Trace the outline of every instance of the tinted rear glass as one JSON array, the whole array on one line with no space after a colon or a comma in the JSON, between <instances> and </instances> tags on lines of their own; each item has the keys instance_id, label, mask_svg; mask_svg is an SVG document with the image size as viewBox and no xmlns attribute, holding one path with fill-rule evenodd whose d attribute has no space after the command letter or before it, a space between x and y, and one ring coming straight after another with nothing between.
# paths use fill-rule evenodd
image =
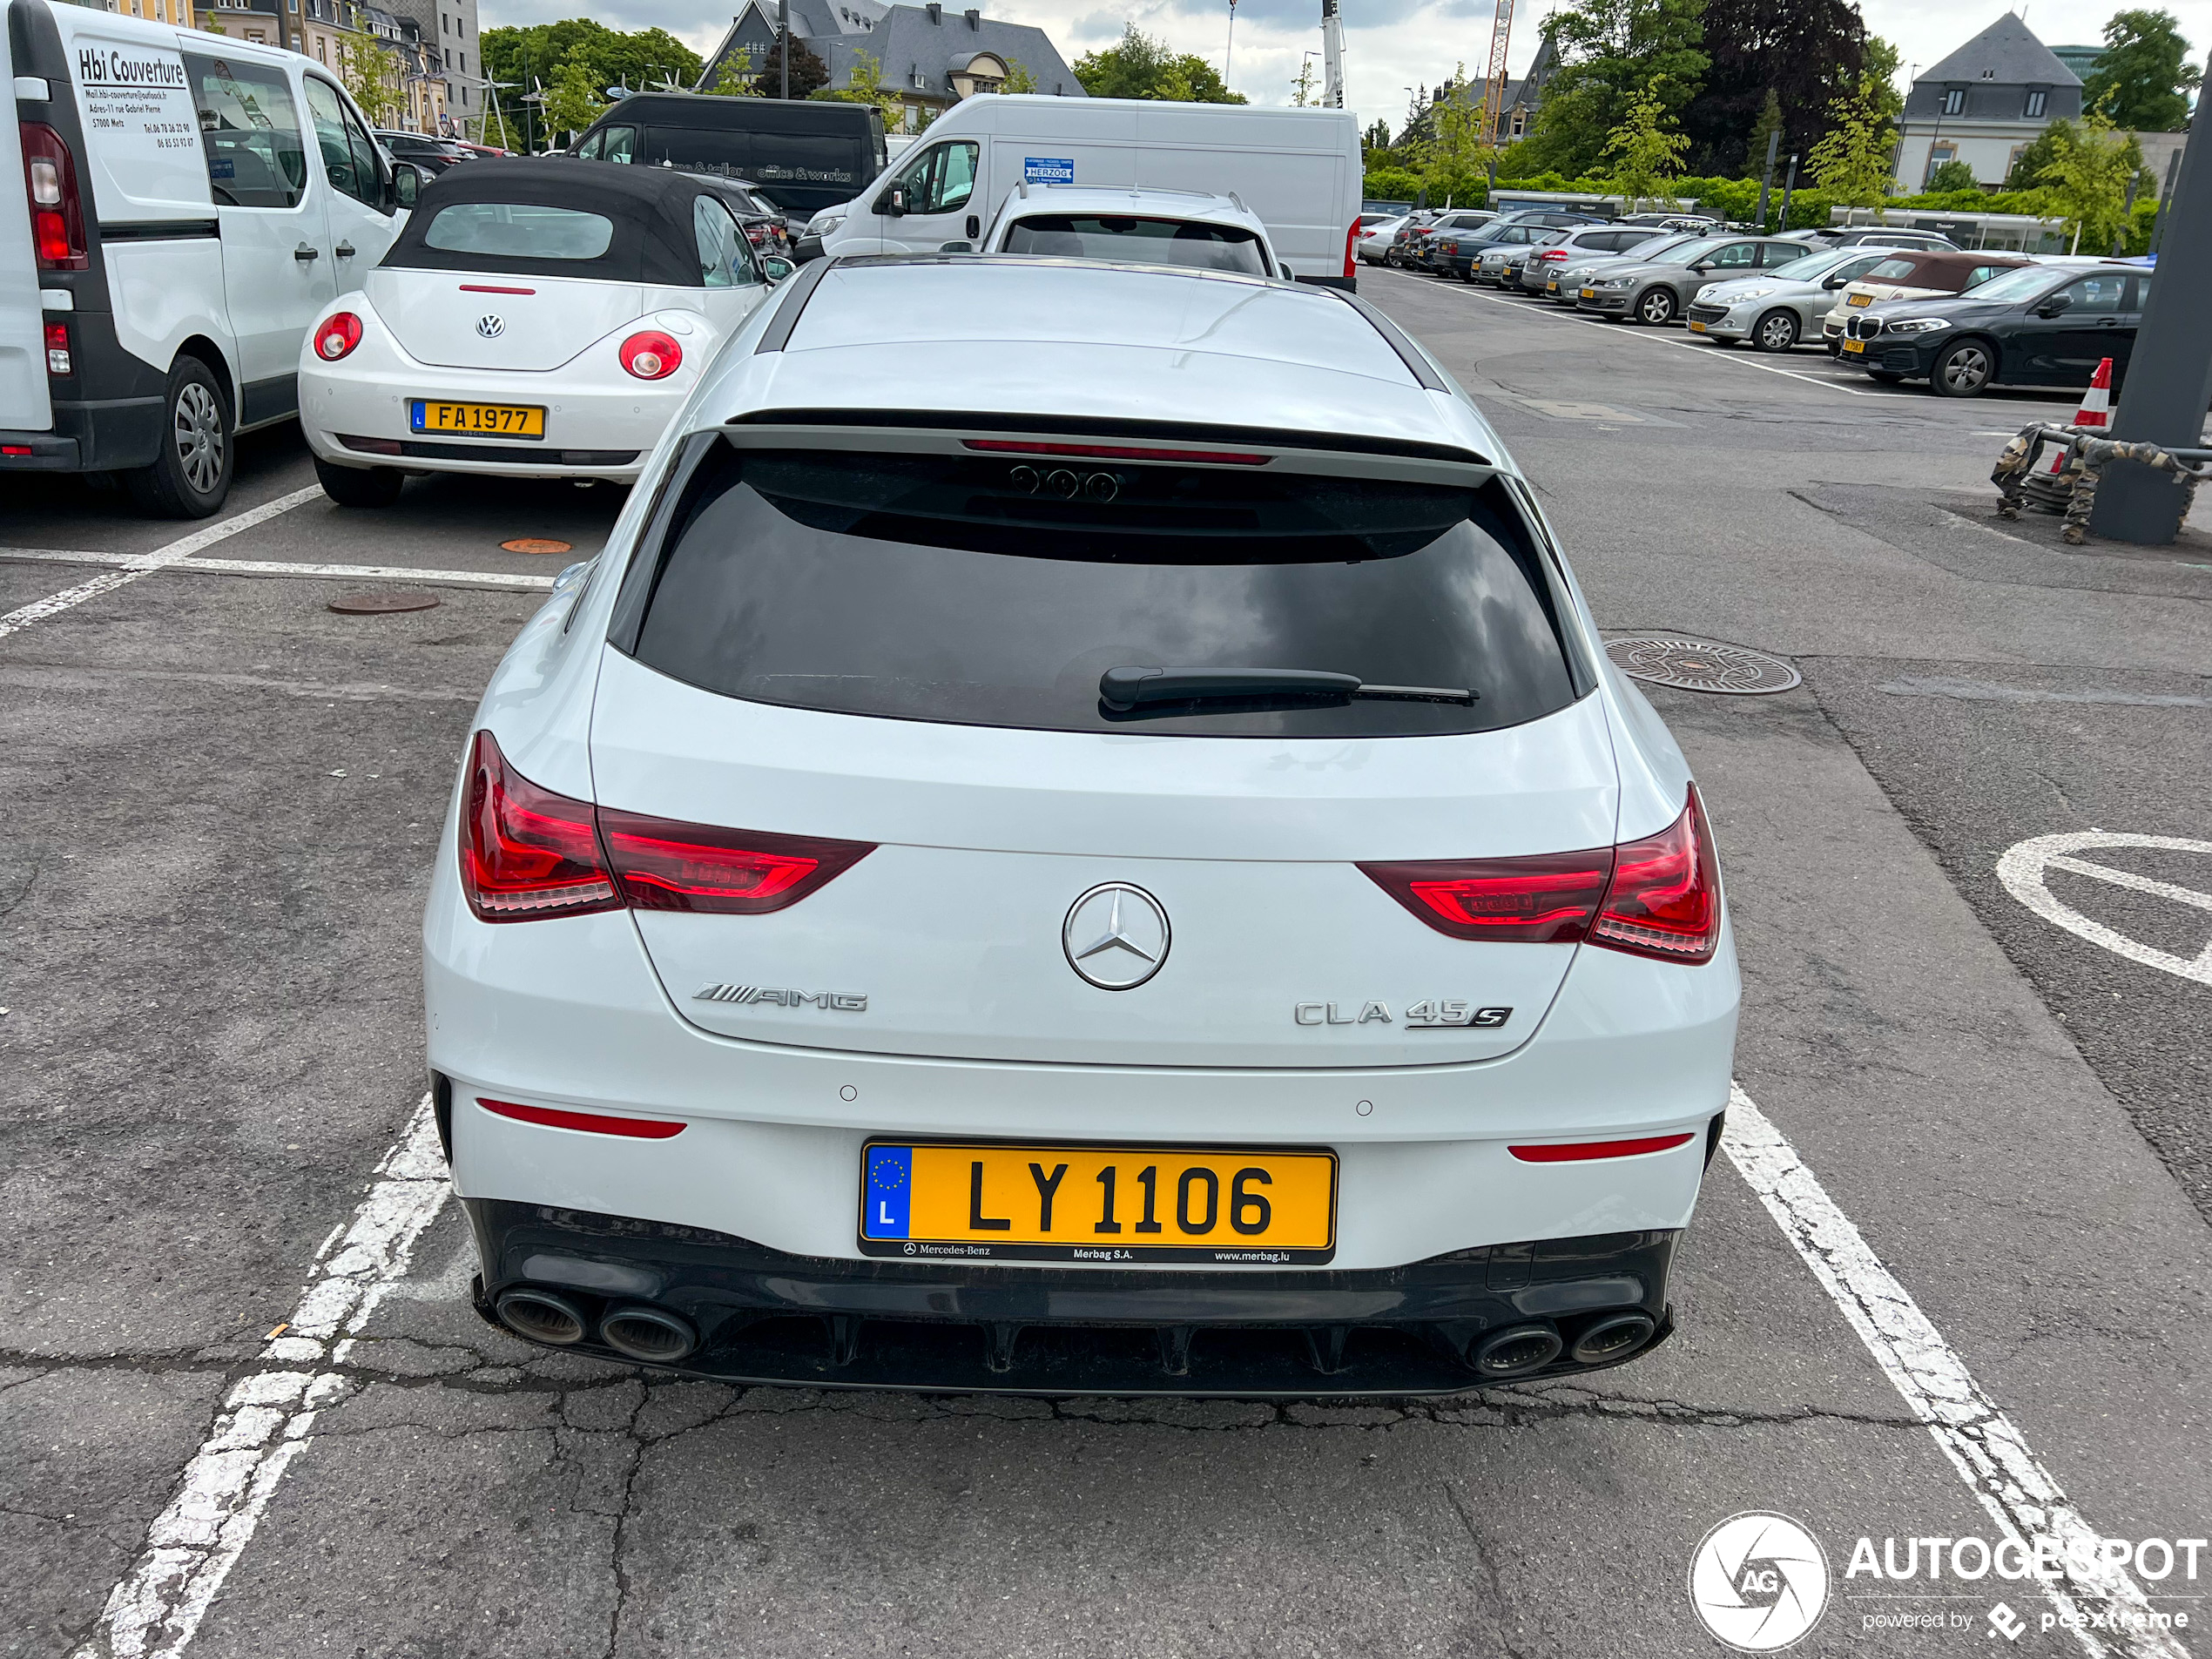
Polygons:
<instances>
[{"instance_id":1,"label":"tinted rear glass","mask_svg":"<svg viewBox=\"0 0 2212 1659\"><path fill-rule=\"evenodd\" d=\"M1067 731L1125 729L1210 736L1399 736L1495 730L1552 713L1575 697L1549 584L1502 485L1463 488L1238 468L1200 469L1092 461L718 448L687 488L633 646L639 661L691 685L751 701L861 715ZM1108 668L1306 669L1356 675L1366 684L1474 690L1474 702L1248 700L1116 717L1101 707L1098 678Z\"/></svg>"},{"instance_id":2,"label":"tinted rear glass","mask_svg":"<svg viewBox=\"0 0 2212 1659\"><path fill-rule=\"evenodd\" d=\"M423 234L426 246L444 251L509 259L590 260L601 257L611 245L614 231L612 220L599 214L541 205L466 202L441 209Z\"/></svg>"},{"instance_id":3,"label":"tinted rear glass","mask_svg":"<svg viewBox=\"0 0 2212 1659\"><path fill-rule=\"evenodd\" d=\"M1115 215L1104 216L1057 214L1027 217L1009 226L1003 252L1175 266L1269 275L1258 239L1241 227L1190 221Z\"/></svg>"},{"instance_id":4,"label":"tinted rear glass","mask_svg":"<svg viewBox=\"0 0 2212 1659\"><path fill-rule=\"evenodd\" d=\"M656 125L647 128L643 159L693 173L745 179L757 185L762 193L783 207L820 206L848 199L873 178L875 171L867 145L856 138L736 128L724 129L673 127Z\"/></svg>"}]
</instances>

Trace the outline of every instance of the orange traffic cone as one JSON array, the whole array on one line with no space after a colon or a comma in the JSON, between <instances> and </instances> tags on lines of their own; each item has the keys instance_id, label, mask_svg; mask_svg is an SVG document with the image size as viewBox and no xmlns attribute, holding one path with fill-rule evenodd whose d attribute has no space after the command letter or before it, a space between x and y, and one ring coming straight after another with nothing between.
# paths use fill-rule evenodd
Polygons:
<instances>
[{"instance_id":1,"label":"orange traffic cone","mask_svg":"<svg viewBox=\"0 0 2212 1659\"><path fill-rule=\"evenodd\" d=\"M2108 430L2110 422L2110 388L2113 360L2107 356L2101 361L2072 424L2077 429ZM2055 454L2050 471L2054 476L2062 472L2068 451L2061 447Z\"/></svg>"}]
</instances>

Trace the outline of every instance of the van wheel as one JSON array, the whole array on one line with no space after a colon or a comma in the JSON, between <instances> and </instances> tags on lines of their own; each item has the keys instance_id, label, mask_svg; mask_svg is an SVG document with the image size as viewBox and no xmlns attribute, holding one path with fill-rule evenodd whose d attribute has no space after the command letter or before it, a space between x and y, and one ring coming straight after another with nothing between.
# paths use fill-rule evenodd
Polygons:
<instances>
[{"instance_id":1,"label":"van wheel","mask_svg":"<svg viewBox=\"0 0 2212 1659\"><path fill-rule=\"evenodd\" d=\"M380 509L391 506L400 499L406 475L397 469L382 467L353 468L333 464L317 456L314 465L318 481L325 494L338 505L353 508Z\"/></svg>"},{"instance_id":2,"label":"van wheel","mask_svg":"<svg viewBox=\"0 0 2212 1659\"><path fill-rule=\"evenodd\" d=\"M199 519L221 508L232 482L233 451L231 418L224 393L213 373L199 358L180 355L172 365L167 381L159 448L153 464L122 474L123 482L134 503L145 513L164 517Z\"/></svg>"}]
</instances>

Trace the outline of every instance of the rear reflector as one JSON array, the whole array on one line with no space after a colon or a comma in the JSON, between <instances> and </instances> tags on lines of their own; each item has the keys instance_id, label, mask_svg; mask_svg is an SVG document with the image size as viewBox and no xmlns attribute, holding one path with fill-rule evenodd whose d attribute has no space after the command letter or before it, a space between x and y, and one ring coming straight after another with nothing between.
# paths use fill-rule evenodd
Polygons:
<instances>
[{"instance_id":1,"label":"rear reflector","mask_svg":"<svg viewBox=\"0 0 2212 1659\"><path fill-rule=\"evenodd\" d=\"M980 451L1021 454L1252 466L1266 465L1272 457L1257 454L1177 448L1058 443L1000 440L963 440L966 448Z\"/></svg>"},{"instance_id":2,"label":"rear reflector","mask_svg":"<svg viewBox=\"0 0 2212 1659\"><path fill-rule=\"evenodd\" d=\"M482 293L514 295L535 295L535 288L483 285L462 284L458 286L461 293Z\"/></svg>"},{"instance_id":3,"label":"rear reflector","mask_svg":"<svg viewBox=\"0 0 2212 1659\"><path fill-rule=\"evenodd\" d=\"M597 815L613 872L627 902L632 908L714 914L765 914L792 906L867 855L874 845L699 826L604 808Z\"/></svg>"},{"instance_id":4,"label":"rear reflector","mask_svg":"<svg viewBox=\"0 0 2212 1659\"><path fill-rule=\"evenodd\" d=\"M679 1135L686 1126L681 1122L633 1118L542 1107L478 1097L477 1105L496 1116L543 1126L646 1140L664 1140Z\"/></svg>"},{"instance_id":5,"label":"rear reflector","mask_svg":"<svg viewBox=\"0 0 2212 1659\"><path fill-rule=\"evenodd\" d=\"M473 911L482 921L504 922L582 914L622 908L712 914L765 914L792 906L873 851L873 844L704 826L604 808L559 795L527 779L507 763L492 733L478 732L470 759L460 855L462 885Z\"/></svg>"},{"instance_id":6,"label":"rear reflector","mask_svg":"<svg viewBox=\"0 0 2212 1659\"><path fill-rule=\"evenodd\" d=\"M1503 859L1415 863L1362 863L1358 867L1409 912L1436 930L1457 938L1507 942L1588 942L1629 954L1688 964L1708 962L1716 950L1721 914L1719 880L1711 834L1694 785L1682 815L1663 832L1614 847Z\"/></svg>"},{"instance_id":7,"label":"rear reflector","mask_svg":"<svg viewBox=\"0 0 2212 1659\"><path fill-rule=\"evenodd\" d=\"M1514 1144L1507 1149L1516 1160L1533 1163L1561 1163L1623 1157L1671 1150L1682 1146L1695 1137L1691 1131L1642 1137L1587 1143Z\"/></svg>"}]
</instances>

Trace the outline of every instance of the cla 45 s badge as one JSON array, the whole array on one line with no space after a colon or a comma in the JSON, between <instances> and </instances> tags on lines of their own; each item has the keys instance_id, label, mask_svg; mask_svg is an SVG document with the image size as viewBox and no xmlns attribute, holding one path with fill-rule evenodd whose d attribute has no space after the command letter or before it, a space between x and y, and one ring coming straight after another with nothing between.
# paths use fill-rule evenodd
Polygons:
<instances>
[{"instance_id":1,"label":"cla 45 s badge","mask_svg":"<svg viewBox=\"0 0 2212 1659\"><path fill-rule=\"evenodd\" d=\"M1478 1007L1467 1001L1453 1000L1420 1000L1405 1008L1403 1021L1408 1028L1494 1028L1506 1025L1514 1011L1511 1007ZM1351 1025L1393 1022L1388 1006L1379 1001L1367 1001L1355 1013L1341 1011L1343 1006L1334 1002L1304 1002L1294 1006L1293 1020L1301 1026Z\"/></svg>"}]
</instances>

